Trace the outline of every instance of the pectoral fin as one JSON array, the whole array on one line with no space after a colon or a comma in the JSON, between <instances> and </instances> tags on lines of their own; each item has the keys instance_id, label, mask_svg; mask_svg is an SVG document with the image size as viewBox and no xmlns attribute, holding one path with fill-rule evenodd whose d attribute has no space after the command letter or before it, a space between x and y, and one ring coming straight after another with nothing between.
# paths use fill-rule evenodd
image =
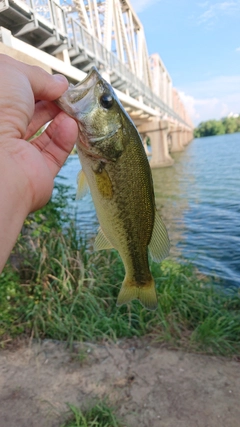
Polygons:
<instances>
[{"instance_id":1,"label":"pectoral fin","mask_svg":"<svg viewBox=\"0 0 240 427\"><path fill-rule=\"evenodd\" d=\"M78 174L77 178L77 182L78 186L77 187L76 200L79 200L83 198L87 193L89 189L89 188L88 184L87 179L82 169Z\"/></svg>"},{"instance_id":2,"label":"pectoral fin","mask_svg":"<svg viewBox=\"0 0 240 427\"><path fill-rule=\"evenodd\" d=\"M100 227L94 243L94 250L102 250L109 249L113 248L113 246L104 233Z\"/></svg>"},{"instance_id":3,"label":"pectoral fin","mask_svg":"<svg viewBox=\"0 0 240 427\"><path fill-rule=\"evenodd\" d=\"M103 198L108 199L112 199L113 195L113 189L111 180L107 172L104 167L99 167L98 170L94 171L96 180L97 187L99 191Z\"/></svg>"},{"instance_id":4,"label":"pectoral fin","mask_svg":"<svg viewBox=\"0 0 240 427\"><path fill-rule=\"evenodd\" d=\"M170 243L167 231L165 226L160 216L156 210L155 216L155 220L153 229L152 236L149 246L149 251L151 256L154 261L159 263L160 262L166 257L169 255L170 245Z\"/></svg>"}]
</instances>

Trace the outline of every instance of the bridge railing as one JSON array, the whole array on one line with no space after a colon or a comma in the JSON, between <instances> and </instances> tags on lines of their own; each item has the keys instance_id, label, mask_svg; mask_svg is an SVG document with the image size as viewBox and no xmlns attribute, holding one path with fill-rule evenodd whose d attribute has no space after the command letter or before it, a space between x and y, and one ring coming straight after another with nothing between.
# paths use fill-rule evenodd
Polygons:
<instances>
[{"instance_id":1,"label":"bridge railing","mask_svg":"<svg viewBox=\"0 0 240 427\"><path fill-rule=\"evenodd\" d=\"M183 119L179 116L153 92L148 86L129 70L127 64L122 63L113 52L108 50L91 34L82 26L80 22L69 15L67 15L63 7L58 4L55 0L0 0L0 19L1 17L1 12L6 10L9 6L12 12L15 8L17 17L21 9L23 15L27 13L33 15L35 21L45 24L45 27L49 27L49 40L51 39L53 30L55 31L59 44L58 50L69 48L70 62L75 66L86 71L93 63L100 68L104 68L110 74L111 84L119 90L126 90L129 95L137 99L141 98L143 102L153 108L157 108L162 115L166 114L182 123L186 124ZM40 47L46 47L51 49L51 45L45 42ZM26 39L26 31L22 33ZM16 16L14 23L16 24Z\"/></svg>"},{"instance_id":2,"label":"bridge railing","mask_svg":"<svg viewBox=\"0 0 240 427\"><path fill-rule=\"evenodd\" d=\"M58 4L54 1L50 0L50 4L53 18L53 22L57 29L63 34L67 34L67 23L66 14L63 8Z\"/></svg>"},{"instance_id":3,"label":"bridge railing","mask_svg":"<svg viewBox=\"0 0 240 427\"><path fill-rule=\"evenodd\" d=\"M84 62L82 55L86 54L89 58L89 62L94 62L98 65L105 67L110 73L111 78L111 82L116 88L120 87L124 87L124 89L128 89L129 95L137 97L141 96L146 104L155 107L157 106L162 112L178 118L172 109L153 93L151 89L147 86L135 75L118 59L114 53L109 51L75 19L71 17L68 27L68 32L73 49L72 54L72 60L73 66Z\"/></svg>"},{"instance_id":4,"label":"bridge railing","mask_svg":"<svg viewBox=\"0 0 240 427\"><path fill-rule=\"evenodd\" d=\"M67 22L65 10L54 0L1 0L4 5L5 9L10 8L14 9L14 7L18 10L24 11L36 19L50 28L54 28L63 35L67 35Z\"/></svg>"},{"instance_id":5,"label":"bridge railing","mask_svg":"<svg viewBox=\"0 0 240 427\"><path fill-rule=\"evenodd\" d=\"M183 119L179 116L155 94L152 91L148 86L129 70L127 66L121 62L113 52L109 51L92 35L75 19L72 16L68 24L68 33L70 37L70 42L73 48L72 56L73 54L72 64L75 65L83 63L84 59L82 55L87 55L86 62L94 63L101 68L102 65L110 74L111 84L118 89L127 89L130 95L134 97L142 97L144 103L154 108L158 108L163 114L167 114L172 117L183 123L185 123Z\"/></svg>"}]
</instances>

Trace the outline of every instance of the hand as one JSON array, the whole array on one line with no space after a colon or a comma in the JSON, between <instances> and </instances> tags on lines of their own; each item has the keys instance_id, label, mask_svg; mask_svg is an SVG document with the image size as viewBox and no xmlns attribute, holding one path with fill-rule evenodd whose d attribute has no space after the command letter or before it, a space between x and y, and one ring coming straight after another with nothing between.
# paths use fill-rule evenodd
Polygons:
<instances>
[{"instance_id":1,"label":"hand","mask_svg":"<svg viewBox=\"0 0 240 427\"><path fill-rule=\"evenodd\" d=\"M0 121L1 125L0 138L0 156L4 158L20 184L26 185L25 190L28 194L30 203L29 212L37 209L43 206L51 196L54 178L70 153L77 138L77 125L75 121L62 112L52 101L60 96L68 87L67 79L63 76L59 75L52 76L40 68L27 65L4 55L0 55ZM32 137L38 129L52 119L53 120L44 133L37 138L31 143L27 142L28 138Z\"/></svg>"},{"instance_id":2,"label":"hand","mask_svg":"<svg viewBox=\"0 0 240 427\"><path fill-rule=\"evenodd\" d=\"M0 272L1 270L1 260L7 257L15 241L27 214L43 206L49 200L53 188L54 178L70 153L77 138L77 123L60 110L52 101L61 96L68 86L67 78L60 75L51 75L40 68L24 64L5 55L0 55L0 175L1 179L0 192ZM34 135L39 128L51 120L53 121L42 134L31 142L26 141Z\"/></svg>"}]
</instances>

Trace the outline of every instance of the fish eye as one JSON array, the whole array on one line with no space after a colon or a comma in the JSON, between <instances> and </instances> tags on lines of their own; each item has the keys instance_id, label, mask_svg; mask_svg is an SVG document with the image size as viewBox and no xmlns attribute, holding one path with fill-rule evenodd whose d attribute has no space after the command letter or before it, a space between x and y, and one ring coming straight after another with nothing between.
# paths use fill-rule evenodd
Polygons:
<instances>
[{"instance_id":1,"label":"fish eye","mask_svg":"<svg viewBox=\"0 0 240 427\"><path fill-rule=\"evenodd\" d=\"M106 109L110 109L112 106L114 101L112 96L109 94L105 94L107 93L103 94L100 98L100 104Z\"/></svg>"}]
</instances>

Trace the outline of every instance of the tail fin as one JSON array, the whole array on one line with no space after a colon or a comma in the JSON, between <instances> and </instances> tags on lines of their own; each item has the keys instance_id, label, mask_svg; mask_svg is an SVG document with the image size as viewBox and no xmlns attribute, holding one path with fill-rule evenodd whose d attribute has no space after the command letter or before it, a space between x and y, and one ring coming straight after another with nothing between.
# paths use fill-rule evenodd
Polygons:
<instances>
[{"instance_id":1,"label":"tail fin","mask_svg":"<svg viewBox=\"0 0 240 427\"><path fill-rule=\"evenodd\" d=\"M152 279L144 285L139 285L134 281L132 281L126 278L123 283L118 296L117 302L117 306L120 306L129 302L137 298L145 308L149 310L155 310L157 307L157 297L156 293L154 280Z\"/></svg>"}]
</instances>

